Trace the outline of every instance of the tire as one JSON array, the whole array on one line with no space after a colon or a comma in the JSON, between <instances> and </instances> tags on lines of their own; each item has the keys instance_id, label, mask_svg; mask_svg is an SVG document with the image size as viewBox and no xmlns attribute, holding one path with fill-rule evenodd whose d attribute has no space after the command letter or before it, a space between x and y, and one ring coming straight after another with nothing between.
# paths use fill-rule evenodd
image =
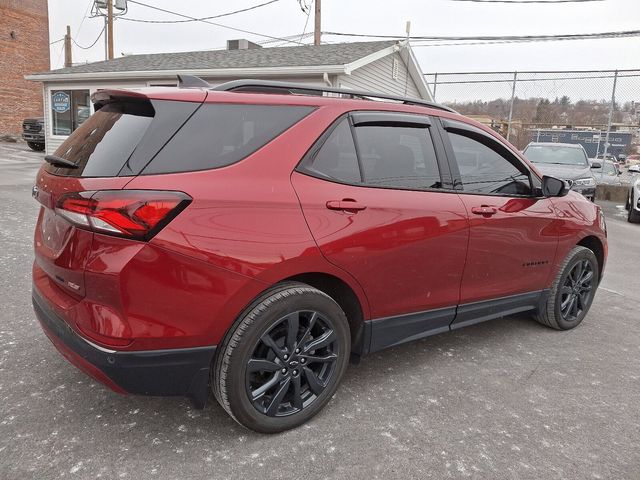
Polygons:
<instances>
[{"instance_id":1,"label":"tire","mask_svg":"<svg viewBox=\"0 0 640 480\"><path fill-rule=\"evenodd\" d=\"M636 206L636 201L633 196L633 189L630 194L629 201L629 206L627 218L628 222L633 223L640 223L640 213L633 207Z\"/></svg>"},{"instance_id":2,"label":"tire","mask_svg":"<svg viewBox=\"0 0 640 480\"><path fill-rule=\"evenodd\" d=\"M548 297L545 302L536 313L535 317L538 322L552 328L559 330L569 330L580 324L588 312L593 300L599 281L599 273L598 264L595 254L590 249L580 246L576 246L569 253L563 263L556 278L553 283ZM591 273L589 282L579 279L584 278L582 271L587 277Z\"/></svg>"},{"instance_id":3,"label":"tire","mask_svg":"<svg viewBox=\"0 0 640 480\"><path fill-rule=\"evenodd\" d=\"M215 397L228 414L246 428L262 433L275 433L294 428L308 421L328 403L337 389L348 363L350 352L350 332L345 314L333 299L321 291L302 283L288 282L268 290L249 306L232 327L218 349L212 370L211 384Z\"/></svg>"},{"instance_id":4,"label":"tire","mask_svg":"<svg viewBox=\"0 0 640 480\"><path fill-rule=\"evenodd\" d=\"M30 149L40 152L40 151L44 151L45 147L45 145L40 143L28 142L27 141L27 145L28 145Z\"/></svg>"}]
</instances>

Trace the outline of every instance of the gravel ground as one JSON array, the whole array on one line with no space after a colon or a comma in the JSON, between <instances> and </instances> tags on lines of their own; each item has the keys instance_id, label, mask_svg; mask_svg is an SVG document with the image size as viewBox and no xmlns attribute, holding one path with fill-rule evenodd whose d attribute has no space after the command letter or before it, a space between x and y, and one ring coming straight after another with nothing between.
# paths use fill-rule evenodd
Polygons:
<instances>
[{"instance_id":1,"label":"gravel ground","mask_svg":"<svg viewBox=\"0 0 640 480\"><path fill-rule=\"evenodd\" d=\"M229 418L212 398L205 410L194 410L186 399L122 397L97 384L65 361L47 340L36 321L30 303L31 238L37 209L29 194L36 168L43 156L20 144L0 144L0 455L0 479L100 478L171 479L367 478L620 479L640 479L640 325L637 312L640 305L639 249L640 225L626 224L623 210L612 204L606 204L610 236L610 255L605 277L588 317L577 330L556 333L522 316L500 319L384 351L366 358L359 366L351 366L337 394L325 410L304 427L272 437L246 431Z\"/></svg>"}]
</instances>

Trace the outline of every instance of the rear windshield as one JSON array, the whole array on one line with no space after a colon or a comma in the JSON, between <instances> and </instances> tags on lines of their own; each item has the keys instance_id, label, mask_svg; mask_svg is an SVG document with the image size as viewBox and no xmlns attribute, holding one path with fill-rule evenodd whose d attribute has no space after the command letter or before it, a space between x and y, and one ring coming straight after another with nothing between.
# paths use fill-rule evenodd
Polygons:
<instances>
[{"instance_id":1,"label":"rear windshield","mask_svg":"<svg viewBox=\"0 0 640 480\"><path fill-rule=\"evenodd\" d=\"M528 146L523 153L533 163L549 164L570 165L588 166L588 160L583 150L579 148L575 148L559 146Z\"/></svg>"},{"instance_id":2,"label":"rear windshield","mask_svg":"<svg viewBox=\"0 0 640 480\"><path fill-rule=\"evenodd\" d=\"M192 171L212 169L230 165L243 159L275 138L313 111L315 107L299 106L228 104L204 104L175 135L142 172L142 174L155 174Z\"/></svg>"},{"instance_id":3,"label":"rear windshield","mask_svg":"<svg viewBox=\"0 0 640 480\"><path fill-rule=\"evenodd\" d=\"M140 102L138 103L119 103L107 104L89 118L67 138L65 142L55 151L55 155L74 162L79 167L74 169L57 167L46 163L46 170L56 175L79 177L102 177L117 176L124 164L129 158L151 123L155 112L150 102Z\"/></svg>"}]
</instances>

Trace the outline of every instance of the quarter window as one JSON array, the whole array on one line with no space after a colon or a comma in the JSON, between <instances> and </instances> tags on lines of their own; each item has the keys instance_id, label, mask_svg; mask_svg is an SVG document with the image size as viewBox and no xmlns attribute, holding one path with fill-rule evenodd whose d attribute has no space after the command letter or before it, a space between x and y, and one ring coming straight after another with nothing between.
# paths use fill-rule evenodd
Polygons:
<instances>
[{"instance_id":1,"label":"quarter window","mask_svg":"<svg viewBox=\"0 0 640 480\"><path fill-rule=\"evenodd\" d=\"M324 176L347 183L355 183L361 181L361 177L354 143L348 120L345 118L334 129L318 151L311 158L310 162L307 167L311 172L318 173Z\"/></svg>"},{"instance_id":2,"label":"quarter window","mask_svg":"<svg viewBox=\"0 0 640 480\"><path fill-rule=\"evenodd\" d=\"M457 133L449 132L449 137L460 173L464 191L472 193L511 195L532 195L532 190L529 174L520 170L502 155L482 143L471 138Z\"/></svg>"}]
</instances>

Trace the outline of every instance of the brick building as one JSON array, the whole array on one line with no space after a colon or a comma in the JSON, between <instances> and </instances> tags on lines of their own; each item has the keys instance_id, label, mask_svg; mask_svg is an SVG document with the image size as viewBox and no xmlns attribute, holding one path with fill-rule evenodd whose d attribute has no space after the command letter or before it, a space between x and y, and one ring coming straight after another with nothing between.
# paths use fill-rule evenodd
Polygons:
<instances>
[{"instance_id":1,"label":"brick building","mask_svg":"<svg viewBox=\"0 0 640 480\"><path fill-rule=\"evenodd\" d=\"M42 90L40 86L24 79L25 75L49 69L50 65L47 0L0 0L0 135L9 134L20 134L22 119L29 117L43 117L43 105Z\"/></svg>"}]
</instances>

